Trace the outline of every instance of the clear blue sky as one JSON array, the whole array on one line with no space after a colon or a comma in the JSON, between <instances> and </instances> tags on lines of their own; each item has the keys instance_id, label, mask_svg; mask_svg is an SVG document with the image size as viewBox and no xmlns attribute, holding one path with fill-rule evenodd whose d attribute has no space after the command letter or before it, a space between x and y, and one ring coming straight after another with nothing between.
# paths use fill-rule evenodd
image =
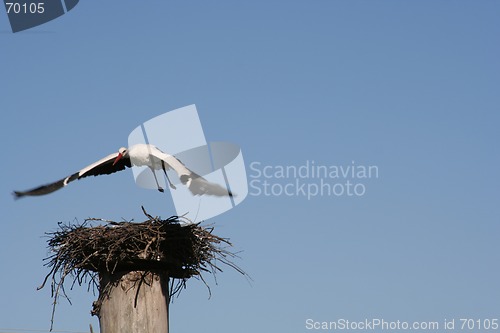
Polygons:
<instances>
[{"instance_id":1,"label":"clear blue sky","mask_svg":"<svg viewBox=\"0 0 500 333\"><path fill-rule=\"evenodd\" d=\"M235 209L207 222L215 224L215 233L230 238L243 258L236 262L254 278L251 284L230 269L218 276L218 286L209 278L213 293L211 300L202 282L193 280L171 307L171 332L307 332L306 320L328 321L379 318L389 321L442 321L456 318L487 319L500 318L500 248L499 177L500 151L500 43L500 3L494 1L339 1L225 1L163 2L159 1L84 1L60 18L26 32L12 34L4 11L0 13L0 98L3 171L0 196L3 218L0 248L2 290L0 328L49 329L51 309L50 288L35 291L48 271L41 260L47 256L45 232L55 230L58 222L91 217L144 220L139 206L144 205L150 213L167 217L175 212L168 196L136 187L131 171L82 181L49 196L13 201L10 192L57 180L126 145L129 132L147 119L179 107L196 103L208 140L234 142L241 146L249 175L252 161L264 166L302 166L308 161L327 166L377 165L379 178L358 180L367 188L363 196L277 196L251 195ZM89 314L94 296L82 286L69 291L73 306L61 298L55 318L55 330L88 331L89 322L97 329L97 319ZM296 179L272 179L268 180L282 187ZM301 179L308 184L319 179Z\"/></svg>"}]
</instances>

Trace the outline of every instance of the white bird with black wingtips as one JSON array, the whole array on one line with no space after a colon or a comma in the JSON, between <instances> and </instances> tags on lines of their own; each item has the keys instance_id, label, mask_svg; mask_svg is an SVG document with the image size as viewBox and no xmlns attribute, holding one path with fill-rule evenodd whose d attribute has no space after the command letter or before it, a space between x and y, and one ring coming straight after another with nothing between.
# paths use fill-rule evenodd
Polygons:
<instances>
[{"instance_id":1,"label":"white bird with black wingtips","mask_svg":"<svg viewBox=\"0 0 500 333\"><path fill-rule=\"evenodd\" d=\"M159 191L164 193L164 190L159 184L154 170L163 170L171 188L175 189L167 174L167 170L172 169L177 173L181 183L187 187L193 195L234 196L229 190L217 184L209 182L204 178L190 170L179 160L175 157L165 153L152 144L136 144L127 149L123 147L117 152L109 155L94 163L71 175L55 182L37 187L26 191L14 191L15 198L20 198L26 196L38 196L51 193L64 187L73 181L90 176L95 176L109 174L117 172L133 166L146 166L150 168L153 173Z\"/></svg>"}]
</instances>

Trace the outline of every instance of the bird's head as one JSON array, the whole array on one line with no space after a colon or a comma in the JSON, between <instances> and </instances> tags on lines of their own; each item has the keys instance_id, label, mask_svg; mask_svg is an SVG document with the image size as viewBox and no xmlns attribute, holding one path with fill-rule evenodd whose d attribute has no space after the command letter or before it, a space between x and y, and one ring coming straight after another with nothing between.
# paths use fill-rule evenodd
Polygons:
<instances>
[{"instance_id":1,"label":"bird's head","mask_svg":"<svg viewBox=\"0 0 500 333\"><path fill-rule=\"evenodd\" d=\"M123 157L127 154L128 154L128 149L124 147L121 147L118 152L118 154L114 162L113 161L113 165L114 165Z\"/></svg>"}]
</instances>

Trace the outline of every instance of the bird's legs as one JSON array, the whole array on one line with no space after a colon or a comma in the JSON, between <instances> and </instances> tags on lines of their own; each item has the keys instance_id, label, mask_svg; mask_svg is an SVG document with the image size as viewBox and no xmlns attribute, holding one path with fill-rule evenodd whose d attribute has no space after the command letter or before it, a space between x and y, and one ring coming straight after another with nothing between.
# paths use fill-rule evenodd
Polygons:
<instances>
[{"instance_id":1,"label":"bird's legs","mask_svg":"<svg viewBox=\"0 0 500 333\"><path fill-rule=\"evenodd\" d=\"M163 193L164 191L164 189L159 185L156 175L154 168L150 168L153 174L154 178L155 179L158 191L159 191Z\"/></svg>"},{"instance_id":2,"label":"bird's legs","mask_svg":"<svg viewBox=\"0 0 500 333\"><path fill-rule=\"evenodd\" d=\"M176 189L176 188L170 180L167 174L165 166L165 162L162 160L161 159L162 167L162 168L169 184L169 185L172 189Z\"/></svg>"}]
</instances>

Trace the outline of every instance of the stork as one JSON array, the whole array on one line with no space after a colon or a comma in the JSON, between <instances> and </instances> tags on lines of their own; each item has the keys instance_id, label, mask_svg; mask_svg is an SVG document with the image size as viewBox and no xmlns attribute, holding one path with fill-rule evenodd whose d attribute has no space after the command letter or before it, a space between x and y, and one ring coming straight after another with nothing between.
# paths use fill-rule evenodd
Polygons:
<instances>
[{"instance_id":1,"label":"stork","mask_svg":"<svg viewBox=\"0 0 500 333\"><path fill-rule=\"evenodd\" d=\"M66 186L73 181L90 176L96 176L110 174L120 171L133 166L147 166L153 173L156 183L158 191L164 192L164 189L160 186L156 177L155 170L163 170L169 184L172 189L177 189L167 176L167 170L172 169L177 173L181 183L187 187L193 195L234 196L229 190L217 184L208 181L204 178L187 168L180 160L173 156L165 153L155 146L151 144L137 144L128 148L122 147L118 151L103 158L77 172L57 181L25 191L14 191L13 193L16 199L26 196L38 196L48 194L58 190Z\"/></svg>"}]
</instances>

